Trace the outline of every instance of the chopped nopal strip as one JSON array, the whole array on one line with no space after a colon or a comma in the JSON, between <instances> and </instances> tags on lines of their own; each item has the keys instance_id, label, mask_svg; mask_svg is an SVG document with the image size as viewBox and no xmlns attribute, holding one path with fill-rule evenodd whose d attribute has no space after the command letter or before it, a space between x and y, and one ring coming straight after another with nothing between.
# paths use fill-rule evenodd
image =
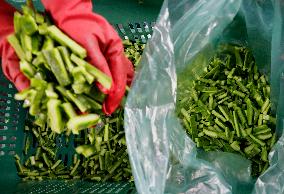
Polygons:
<instances>
[{"instance_id":1,"label":"chopped nopal strip","mask_svg":"<svg viewBox=\"0 0 284 194\"><path fill-rule=\"evenodd\" d=\"M64 63L58 50L59 49L53 49L51 50L47 50L43 51L43 54L51 69L60 85L65 86L70 84L71 82L70 78L67 71L66 70Z\"/></svg>"},{"instance_id":2,"label":"chopped nopal strip","mask_svg":"<svg viewBox=\"0 0 284 194\"><path fill-rule=\"evenodd\" d=\"M77 43L66 35L58 28L55 26L53 25L48 27L48 33L50 37L51 37L61 44L68 47L69 48L76 54L82 58L85 58L87 55L87 51Z\"/></svg>"},{"instance_id":3,"label":"chopped nopal strip","mask_svg":"<svg viewBox=\"0 0 284 194\"><path fill-rule=\"evenodd\" d=\"M26 60L26 56L25 53L22 48L19 41L16 36L15 34L10 34L12 35L9 35L7 39L10 44L14 49L16 53L20 60L24 60L22 61Z\"/></svg>"},{"instance_id":4,"label":"chopped nopal strip","mask_svg":"<svg viewBox=\"0 0 284 194\"><path fill-rule=\"evenodd\" d=\"M47 105L48 117L50 124L51 130L55 132L61 134L64 129L64 127L62 119L62 114L60 109L61 103L61 101L57 99L50 99L49 101L48 99Z\"/></svg>"},{"instance_id":5,"label":"chopped nopal strip","mask_svg":"<svg viewBox=\"0 0 284 194\"><path fill-rule=\"evenodd\" d=\"M110 89L111 87L112 82L111 78L102 72L98 69L82 59L73 54L71 54L71 60L79 66L84 66L88 73L89 73L96 77L95 78L101 85L107 89Z\"/></svg>"},{"instance_id":6,"label":"chopped nopal strip","mask_svg":"<svg viewBox=\"0 0 284 194\"><path fill-rule=\"evenodd\" d=\"M70 130L71 129L74 134L78 134L80 130L88 128L93 126L99 122L100 121L100 117L96 114L90 114L86 115L80 115L72 118L68 121L67 126Z\"/></svg>"}]
</instances>

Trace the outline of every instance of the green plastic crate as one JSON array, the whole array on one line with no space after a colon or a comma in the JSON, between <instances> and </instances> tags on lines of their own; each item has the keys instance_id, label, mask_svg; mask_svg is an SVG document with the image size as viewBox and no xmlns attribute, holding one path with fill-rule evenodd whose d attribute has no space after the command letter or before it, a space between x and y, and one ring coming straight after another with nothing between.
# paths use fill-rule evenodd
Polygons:
<instances>
[{"instance_id":1,"label":"green plastic crate","mask_svg":"<svg viewBox=\"0 0 284 194\"><path fill-rule=\"evenodd\" d=\"M17 193L21 194L32 193L36 194L45 193L67 193L69 194L74 193L78 194L83 193L136 193L134 184L127 182L104 182L106 183L91 182L79 180L70 180L66 181L62 180L54 180L34 181L24 182L18 177L13 155L17 153L20 156L24 156L22 151L24 144L24 123L27 115L20 102L14 101L13 96L17 91L9 81L4 76L0 71L0 193L3 194ZM117 30L120 36L124 39L138 40L145 42L151 37L152 29L154 25L160 9L163 0L145 0L143 5L139 5L137 0L94 0L94 10L108 19ZM68 150L64 150L63 153L59 153L70 162L71 158L68 154ZM69 151L74 150L72 144L69 145ZM37 8L41 9L41 5L36 3ZM19 2L18 0L14 2Z\"/></svg>"}]
</instances>

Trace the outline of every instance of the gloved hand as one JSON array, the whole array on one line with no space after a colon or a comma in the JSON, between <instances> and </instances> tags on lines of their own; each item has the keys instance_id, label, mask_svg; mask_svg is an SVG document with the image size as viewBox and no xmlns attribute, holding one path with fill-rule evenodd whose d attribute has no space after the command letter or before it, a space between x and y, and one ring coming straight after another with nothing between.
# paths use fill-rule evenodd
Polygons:
<instances>
[{"instance_id":1,"label":"gloved hand","mask_svg":"<svg viewBox=\"0 0 284 194\"><path fill-rule=\"evenodd\" d=\"M107 114L113 113L120 103L124 95L126 84L130 84L132 80L134 72L131 62L124 56L122 42L115 30L112 27L103 17L92 12L92 2L89 0L63 0L59 1L55 0L41 0L45 8L51 15L56 25L63 31L87 50L88 54L88 61L112 78L112 86L110 90L105 89L101 85L97 84L101 91L108 95L103 105L103 111ZM6 68L8 72L13 71L19 72L19 65L16 63L7 63ZM16 84L18 77L23 77L22 73L10 79L8 73L4 73L8 78ZM25 84L22 88L15 85L19 90L27 86ZM9 18L12 22L12 15L10 12ZM12 30L9 27L10 31L6 34L10 34ZM22 79L25 83L27 79ZM12 55L15 56L14 52Z\"/></svg>"},{"instance_id":2,"label":"gloved hand","mask_svg":"<svg viewBox=\"0 0 284 194\"><path fill-rule=\"evenodd\" d=\"M0 25L1 23L0 32L0 56L2 59L2 69L5 76L12 82L13 82L17 89L20 91L28 87L29 87L29 81L21 72L19 66L19 62L18 58L15 53L13 48L11 47L7 41L6 37L10 34L14 32L13 22L13 18L15 10L15 9L3 0L0 0Z\"/></svg>"},{"instance_id":3,"label":"gloved hand","mask_svg":"<svg viewBox=\"0 0 284 194\"><path fill-rule=\"evenodd\" d=\"M92 12L92 4L91 0L41 0L47 12L51 14L53 20L58 27L87 50L88 57L88 61L106 74L112 78L112 88L108 91L98 84L97 84L101 91L108 94L103 106L103 111L107 114L113 113L120 103L125 93L126 83L130 84L134 73L132 64L124 55L122 42L118 34L108 22L101 16Z\"/></svg>"}]
</instances>

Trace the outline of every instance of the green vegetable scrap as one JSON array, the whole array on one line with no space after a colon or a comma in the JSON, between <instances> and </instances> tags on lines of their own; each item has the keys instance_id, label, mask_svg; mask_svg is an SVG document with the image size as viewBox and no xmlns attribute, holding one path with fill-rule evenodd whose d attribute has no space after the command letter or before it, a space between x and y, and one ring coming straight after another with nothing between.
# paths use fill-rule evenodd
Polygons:
<instances>
[{"instance_id":1,"label":"green vegetable scrap","mask_svg":"<svg viewBox=\"0 0 284 194\"><path fill-rule=\"evenodd\" d=\"M26 138L24 151L23 163L20 162L20 157L15 154L16 166L18 170L18 175L25 180L54 179L56 178L63 179L86 179L96 181L112 181L133 180L130 165L127 154L125 136L123 129L123 110L121 109L116 112L111 118L107 117L102 118L101 125L82 130L74 138L74 144L78 146L75 149L75 153L71 159L70 154L63 151L63 150L69 147L68 140L66 137L52 131L47 126L39 128L36 124L28 123L27 121L26 130ZM31 149L31 139L37 139L37 144L35 150ZM70 109L70 104L65 104L62 105ZM83 158L79 156L83 154Z\"/></svg>"},{"instance_id":2,"label":"green vegetable scrap","mask_svg":"<svg viewBox=\"0 0 284 194\"><path fill-rule=\"evenodd\" d=\"M205 70L204 74L192 83L192 87L188 86L188 92L184 92L185 85L178 85L178 107L177 112L187 132L196 143L197 147L201 147L206 151L221 150L227 152L239 153L252 161L252 176L258 176L268 168L268 161L267 156L271 148L275 142L275 119L271 113L270 87L265 75L263 75L258 71L256 63L250 50L246 48L232 45L224 45L213 59Z\"/></svg>"},{"instance_id":3,"label":"green vegetable scrap","mask_svg":"<svg viewBox=\"0 0 284 194\"><path fill-rule=\"evenodd\" d=\"M138 42L131 41L127 39L123 41L124 49L125 54L134 65L136 67L137 67L141 59L143 51L145 48L145 44Z\"/></svg>"}]
</instances>

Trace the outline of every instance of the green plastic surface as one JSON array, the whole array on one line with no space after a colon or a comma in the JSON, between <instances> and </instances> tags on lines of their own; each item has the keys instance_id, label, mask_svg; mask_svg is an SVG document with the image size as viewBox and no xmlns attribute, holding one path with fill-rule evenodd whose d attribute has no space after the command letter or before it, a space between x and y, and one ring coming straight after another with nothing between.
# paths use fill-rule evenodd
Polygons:
<instances>
[{"instance_id":1,"label":"green plastic surface","mask_svg":"<svg viewBox=\"0 0 284 194\"><path fill-rule=\"evenodd\" d=\"M137 4L138 0L93 0L94 4L93 9L98 13L102 15L112 23L116 23L117 24L125 21L129 22L130 17L132 22L151 21L155 21L159 13L161 5L163 1L164 0L144 0L144 4Z\"/></svg>"},{"instance_id":2,"label":"green plastic surface","mask_svg":"<svg viewBox=\"0 0 284 194\"><path fill-rule=\"evenodd\" d=\"M63 181L59 180L26 182L22 182L19 177L18 178L13 156L16 152L19 156L23 156L23 150L25 134L23 129L25 120L27 115L21 104L13 99L14 94L17 92L11 83L6 79L1 70L0 75L0 167L0 193L6 194L13 193L22 193L20 194L30 193L78 193L135 193L134 184L126 182L110 183L111 182L102 183L90 182L78 180L76 181ZM119 1L111 0L94 0L94 10L108 19L108 20L115 27L122 38L136 39L145 42L151 37L152 28L157 17L163 0L152 1L150 0L145 0L143 5L139 5L137 0L123 0ZM68 148L62 149L60 154L67 160L67 163L71 162L71 154L74 150L74 145L70 144ZM23 4L22 1L12 0L6 0L18 8ZM39 1L33 1L36 8L42 11L43 7ZM58 141L58 144L65 142Z\"/></svg>"}]
</instances>

